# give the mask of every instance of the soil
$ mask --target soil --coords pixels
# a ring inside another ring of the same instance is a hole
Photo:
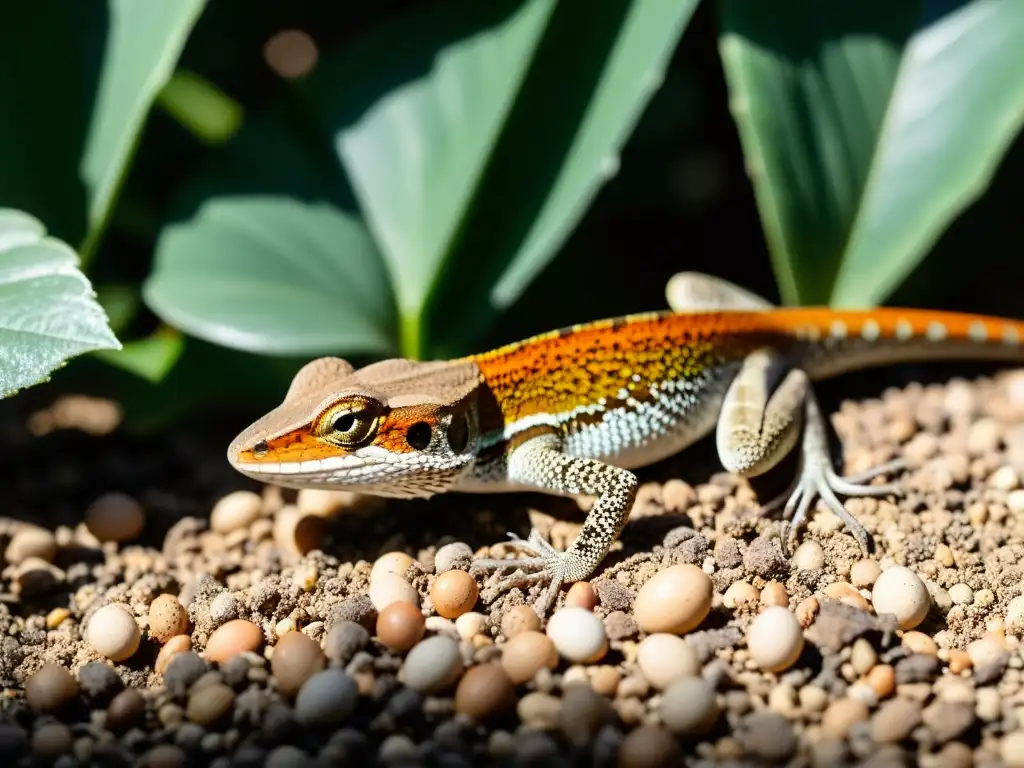
[[[526,494],[502,496],[449,495],[421,502],[339,497],[338,508],[298,531],[279,519],[294,510],[295,493],[256,485],[235,473],[223,457],[230,434],[211,429],[137,440],[119,427],[116,403],[64,396],[40,410],[12,399],[0,413],[5,488],[0,516],[0,552],[26,524],[53,531],[58,548],[51,564],[4,563],[0,584],[0,755],[25,765],[327,765],[355,763],[397,765],[1024,765],[1021,610],[1010,602],[1024,593],[1024,371],[1007,371],[925,385],[913,383],[858,400],[825,397],[847,475],[902,455],[910,467],[899,475],[903,497],[849,500],[846,507],[869,529],[879,566],[906,565],[924,579],[933,598],[929,617],[915,629],[933,639],[936,650],[910,649],[891,621],[870,611],[870,588],[838,590],[864,555],[836,517],[819,506],[799,540],[821,545],[804,563],[780,552],[778,516],[759,516],[758,503],[785,489],[793,475],[793,460],[752,485],[720,471],[709,441],[643,472],[638,501],[616,547],[591,581],[609,640],[608,654],[592,665],[560,664],[515,690],[520,706],[528,693],[548,693],[555,709],[547,724],[524,724],[522,706],[480,723],[454,710],[453,689],[421,695],[398,681],[404,654],[389,651],[373,638],[373,612],[366,597],[373,560],[396,549],[417,558],[410,578],[429,616],[435,552],[446,543],[465,542],[478,554],[503,551],[507,530],[525,536],[534,524],[559,548],[571,541],[584,517],[585,502]],[[245,665],[209,663],[190,679],[169,681],[154,668],[160,646],[148,631],[148,607],[160,593],[177,594],[188,609],[193,650],[200,653],[220,620],[209,607],[225,591],[236,597],[236,615],[262,627],[267,649],[287,629],[298,629],[320,643],[338,621],[355,620],[372,629],[347,658],[330,658],[358,682],[359,704],[345,722],[329,728],[300,728],[262,653],[248,654]],[[699,652],[705,679],[714,680],[721,712],[713,728],[698,736],[672,735],[661,725],[659,693],[644,682],[634,659],[642,634],[630,612],[638,588],[658,570],[680,561],[696,564],[711,576],[715,590],[711,614],[687,639]],[[739,580],[764,594],[770,581],[780,583],[805,630],[807,645],[796,663],[778,674],[759,671],[747,652],[744,633],[760,609],[758,603],[726,607],[722,596]],[[105,660],[82,637],[90,616],[111,601],[128,606],[143,631],[139,650],[122,663]],[[82,522],[88,505],[109,491],[133,496],[146,512],[143,533],[122,544],[100,543]],[[479,576],[482,596],[475,609],[488,617],[484,638],[462,649],[471,662],[500,657],[503,615],[538,593],[516,590],[489,600],[493,577]],[[79,691],[66,707],[40,715],[25,698],[26,683],[46,662],[61,665],[79,678]],[[209,528],[209,514],[220,498],[244,488],[263,495],[259,518],[242,529],[220,534]],[[878,696],[841,738],[822,725],[825,712],[868,679]],[[230,688],[227,716],[200,726],[187,708],[190,687],[201,684]],[[107,705],[120,688],[138,688],[144,710],[129,729],[116,728]],[[612,679],[607,710],[580,705],[570,682],[596,678]],[[873,667],[892,667],[895,684],[870,676]],[[647,751],[623,740],[643,726]],[[99,686],[98,664],[115,672]],[[426,636],[443,631],[443,621],[433,621]]]

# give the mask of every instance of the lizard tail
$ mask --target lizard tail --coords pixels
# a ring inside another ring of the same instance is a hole
[[[779,308],[762,313],[758,320],[794,340],[804,368],[813,379],[822,379],[865,368],[903,362],[977,360],[1024,362],[1024,322],[992,316],[916,309],[880,308],[867,310],[841,311],[818,308]]]

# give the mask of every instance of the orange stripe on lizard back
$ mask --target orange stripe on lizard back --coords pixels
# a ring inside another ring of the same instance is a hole
[[[966,358],[1021,359],[1018,341],[1024,340],[1024,323],[988,316],[924,310],[883,308],[870,310],[838,311],[822,308],[780,308],[763,311],[725,311],[682,313],[646,313],[578,325],[534,337],[471,357],[501,405],[507,422],[538,413],[557,413],[618,396],[624,390],[641,400],[649,384],[698,377],[710,367],[738,360],[754,349],[768,344],[784,353],[800,349],[808,356],[806,361],[829,375],[860,366],[908,360]]]

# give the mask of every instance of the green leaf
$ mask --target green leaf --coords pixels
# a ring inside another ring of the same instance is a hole
[[[102,349],[119,350],[120,345],[108,326],[105,313],[96,301],[89,280],[77,269],[78,257],[66,244],[45,236],[45,229],[39,221],[24,213],[11,209],[0,209],[0,398],[9,396],[21,389],[43,381],[70,358],[90,351]]]
[[[126,342],[120,351],[101,350],[93,354],[98,358],[109,364],[131,373],[154,384],[161,382],[172,369],[184,350],[184,337],[173,329],[161,328],[148,337]]]
[[[883,302],[926,254],[953,219],[984,192],[1003,155],[1024,122],[1024,5],[1014,0],[896,3],[874,0],[826,6],[809,0],[794,0],[781,8],[752,0],[723,1],[721,49],[731,100],[783,298],[788,303],[870,306]]]
[[[188,34],[203,8],[203,0],[155,2],[148,0],[94,0],[82,3],[59,0],[36,0],[26,3],[0,3],[0,101],[6,114],[18,117],[0,121],[0,202],[30,212],[48,223],[55,236],[80,246],[86,262],[106,224],[132,152],[153,99],[171,73]]]

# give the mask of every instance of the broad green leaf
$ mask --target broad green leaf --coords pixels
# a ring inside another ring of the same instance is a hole
[[[394,352],[394,304],[378,252],[362,221],[351,213],[338,167],[322,161],[316,146],[304,142],[303,128],[273,114],[250,120],[216,156],[216,161],[182,193],[180,220],[164,228],[158,241],[154,269],[144,285],[143,300],[163,321],[204,340],[247,351],[292,356],[323,354],[389,354]]]
[[[895,3],[876,0],[826,6],[807,0],[769,8],[756,0],[723,0],[721,51],[734,112],[784,301],[788,303],[871,306],[882,302],[921,260],[953,219],[984,192],[998,163],[1024,121],[1024,4],[1011,0]]]
[[[108,325],[106,315],[96,301],[89,281],[78,269],[78,257],[66,244],[45,236],[45,229],[36,218],[12,209],[0,209],[0,398],[9,396],[21,389],[41,382],[69,359],[89,351],[104,349],[116,350],[121,347]]]
[[[6,118],[0,118],[0,203],[25,210],[47,222],[55,237],[81,246],[86,261],[104,228],[138,136],[153,99],[171,73],[188,34],[202,10],[205,0],[154,2],[147,0],[93,0],[81,3],[58,0],[0,3],[0,99]]]

